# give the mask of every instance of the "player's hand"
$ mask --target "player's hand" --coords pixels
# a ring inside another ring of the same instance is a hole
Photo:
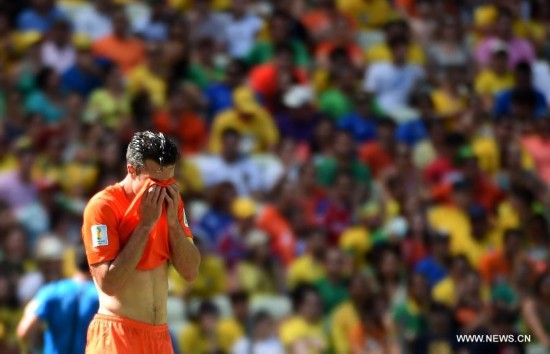
[[[141,223],[146,226],[153,227],[157,222],[162,212],[162,206],[166,196],[166,192],[165,188],[156,185],[148,188],[145,192],[141,202],[140,217]]]
[[[179,200],[179,186],[175,183],[166,187],[166,208],[167,218],[169,226],[175,226],[179,224],[178,210]]]

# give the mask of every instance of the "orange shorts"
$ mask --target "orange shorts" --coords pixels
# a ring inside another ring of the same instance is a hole
[[[86,354],[174,354],[172,344],[167,324],[159,325],[153,325],[118,316],[112,316],[96,314],[89,326],[87,336]]]

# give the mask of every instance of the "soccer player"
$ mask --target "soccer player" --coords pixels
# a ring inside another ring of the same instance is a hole
[[[185,280],[192,281],[197,277],[200,260],[200,255],[192,240],[178,186],[173,178],[175,165],[179,157],[177,146],[161,133],[156,134],[148,131],[134,134],[127,150],[127,175],[122,182],[108,187],[94,196],[85,208],[82,234],[92,275],[99,294],[100,307],[88,330],[86,353],[91,354],[129,353],[136,354],[155,354],[174,353],[167,325],[168,260]]]

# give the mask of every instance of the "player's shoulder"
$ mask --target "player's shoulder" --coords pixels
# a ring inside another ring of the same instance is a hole
[[[95,194],[89,201],[85,209],[85,213],[88,212],[99,211],[107,209],[111,209],[114,211],[118,209],[118,206],[121,202],[121,198],[125,198],[124,193],[120,185],[116,184],[116,185],[109,186]]]

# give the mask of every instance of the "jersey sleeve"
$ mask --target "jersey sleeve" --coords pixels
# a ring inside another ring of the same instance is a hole
[[[35,315],[43,321],[47,320],[50,313],[50,308],[49,304],[52,299],[52,295],[51,286],[45,286],[40,289],[32,301],[33,305],[33,309],[32,310]]]
[[[82,232],[82,236],[89,264],[91,265],[112,260],[116,258],[120,250],[120,240],[118,230],[118,223],[115,212],[112,205],[106,200],[97,198],[90,201],[84,212],[84,216]]]
[[[188,238],[192,239],[193,237],[187,218],[183,201],[182,202],[181,197],[179,201],[178,212],[178,217],[181,225],[183,229],[184,233]]]

